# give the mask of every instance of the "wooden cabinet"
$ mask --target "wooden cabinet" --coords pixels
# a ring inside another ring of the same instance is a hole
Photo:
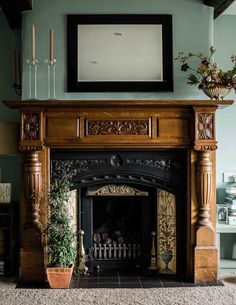
[[[18,258],[19,254],[18,237],[18,202],[14,202],[8,203],[0,203],[0,272],[3,271],[5,275],[10,275],[18,273]]]

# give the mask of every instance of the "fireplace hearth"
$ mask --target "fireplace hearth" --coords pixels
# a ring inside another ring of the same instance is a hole
[[[151,239],[150,235],[153,230],[156,235],[157,261],[160,272],[170,272],[176,264],[176,274],[183,277],[185,281],[217,283],[217,255],[215,226],[216,194],[216,185],[215,181],[216,169],[215,158],[217,146],[216,138],[215,115],[216,109],[233,104],[230,100],[217,101],[209,100],[141,100],[59,101],[31,101],[9,101],[4,103],[9,107],[19,109],[21,117],[21,126],[19,147],[22,153],[22,176],[20,206],[20,281],[25,284],[45,282],[45,263],[44,242],[42,233],[47,217],[47,200],[42,200],[42,194],[58,175],[65,174],[70,175],[73,190],[77,190],[78,229],[85,228],[85,245],[91,269],[103,260],[107,268],[110,268],[108,261],[117,256],[132,258],[140,257],[141,265],[148,269],[150,262]],[[112,197],[111,190],[131,188],[134,194],[123,196],[119,193]],[[114,228],[107,225],[108,220],[114,213]],[[147,192],[148,196],[136,196],[135,192]],[[115,227],[126,227],[130,224],[129,229],[123,231]],[[130,209],[134,210],[132,219]],[[111,193],[105,195],[108,189]],[[116,268],[126,268],[121,265]],[[101,231],[107,226],[107,230]]]

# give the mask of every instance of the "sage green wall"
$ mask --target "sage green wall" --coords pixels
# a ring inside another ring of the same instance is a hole
[[[13,79],[13,59],[14,49],[16,46],[18,39],[18,33],[11,30],[8,24],[7,20],[0,7],[0,121],[18,121],[19,117],[18,111],[14,111],[9,109],[3,105],[2,100],[12,99],[16,99],[18,98],[14,91],[12,87]],[[19,197],[19,157],[8,157],[0,156],[0,165],[2,169],[2,182],[8,182],[12,183],[12,188],[13,200],[17,200]]]
[[[16,37],[15,33],[11,30],[9,26],[6,18],[3,12],[0,7],[0,67],[0,101],[10,99],[17,99],[17,95],[12,87],[13,81],[13,58],[14,50],[16,42]],[[18,119],[18,111],[12,111],[6,107],[0,102],[0,121],[5,121],[9,120],[13,121]]]
[[[217,159],[217,176],[218,198],[218,202],[222,204],[224,197],[226,184],[223,183],[223,172],[236,172],[236,138],[235,134],[236,128],[236,102],[235,104],[217,112],[217,138],[218,142]],[[233,63],[230,61],[230,57],[233,53],[236,54],[236,16],[232,15],[222,15],[214,21],[214,42],[216,49],[215,60],[223,70],[227,70],[233,67]],[[235,99],[235,92],[231,90],[231,94],[226,98],[231,99]]]
[[[212,43],[213,35],[213,9],[202,4],[202,0],[118,0],[49,0],[35,0],[33,10],[24,13],[23,17],[22,42],[24,61],[31,57],[30,51],[31,39],[31,26],[35,23],[36,31],[36,56],[40,63],[38,71],[38,99],[47,99],[47,68],[43,60],[48,59],[49,39],[49,28],[52,27],[55,31],[55,56],[58,62],[57,66],[56,95],[56,99],[159,99],[187,99],[206,98],[197,88],[186,85],[186,75],[180,72],[178,63],[174,62],[174,93],[159,93],[155,92],[143,93],[66,93],[66,14],[97,14],[101,13],[108,14],[173,14],[173,44],[174,56],[176,56],[179,50],[206,52]],[[28,74],[27,66],[25,64],[23,76],[24,82],[23,98],[29,97]]]

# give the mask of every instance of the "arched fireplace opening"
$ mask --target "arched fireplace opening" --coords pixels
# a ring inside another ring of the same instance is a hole
[[[70,177],[74,194],[74,221],[77,233],[81,228],[85,233],[84,238],[84,246],[86,254],[86,263],[91,273],[96,269],[105,270],[129,270],[134,272],[138,270],[147,273],[151,265],[151,253],[153,239],[155,244],[157,266],[160,273],[175,274],[186,277],[186,231],[187,226],[186,185],[186,150],[160,150],[155,149],[139,150],[99,150],[64,151],[51,151],[51,182],[61,176],[66,175]],[[150,236],[154,231],[155,237]]]
[[[151,238],[150,233],[157,230],[156,215],[156,203],[155,192],[150,188],[146,188],[139,186],[139,190],[132,185],[124,184],[106,184],[93,187],[86,188],[82,190],[81,195],[82,202],[81,203],[82,208],[81,213],[81,227],[87,229],[87,235],[84,241],[85,248],[88,249],[90,265],[90,270],[118,270],[134,272],[138,270],[146,271],[150,264]]]

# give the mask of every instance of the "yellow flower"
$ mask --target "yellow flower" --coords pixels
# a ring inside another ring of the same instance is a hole
[[[208,70],[208,66],[204,64],[201,64],[198,69],[198,70],[200,73],[204,73]]]

